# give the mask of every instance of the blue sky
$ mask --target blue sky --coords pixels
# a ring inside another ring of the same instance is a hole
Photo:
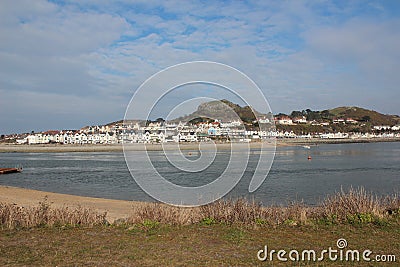
[[[266,96],[274,113],[310,108],[319,110],[341,106],[360,106],[391,114],[399,114],[400,85],[400,1],[392,1],[123,1],[102,1],[98,0],[78,1],[14,1],[2,0],[0,7],[0,133],[26,132],[53,129],[73,129],[92,124],[99,124],[123,118],[126,107],[135,90],[150,76],[166,67],[187,61],[206,60],[227,64],[245,73],[256,82]]]

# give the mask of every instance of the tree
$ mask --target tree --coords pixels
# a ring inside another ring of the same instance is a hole
[[[6,137],[5,136],[3,133],[0,137],[0,140],[2,140]]]
[[[303,113],[299,111],[292,111],[291,115],[289,116],[292,118],[298,117],[302,117],[303,115]]]
[[[323,110],[320,114],[323,119],[331,119],[334,115],[329,112],[329,110]]]
[[[370,122],[371,121],[371,117],[367,115],[362,117],[362,121],[366,122]]]
[[[310,109],[306,109],[307,115],[306,114],[307,120],[311,121],[314,120],[320,120],[321,118],[320,112],[318,111],[313,111]]]
[[[159,124],[163,126],[165,122],[165,120],[164,119],[160,117],[161,118],[157,118],[155,122],[159,123],[161,123]]]
[[[279,113],[275,116],[278,117],[287,117],[287,114],[283,113]]]

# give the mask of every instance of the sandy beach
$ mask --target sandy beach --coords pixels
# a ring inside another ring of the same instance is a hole
[[[0,152],[18,153],[53,153],[60,152],[58,153],[75,152],[122,152],[122,145],[62,145],[58,144],[40,145],[16,145],[0,144]]]
[[[73,207],[77,207],[79,206],[95,210],[100,213],[107,212],[107,220],[111,223],[117,219],[130,217],[128,216],[132,214],[133,206],[142,204],[141,202],[127,201],[107,199],[87,197],[55,193],[34,190],[14,187],[6,186],[0,186],[0,203],[7,203],[14,204],[25,207],[37,206],[46,199],[51,206],[55,208],[64,206]]]
[[[0,152],[11,152],[30,153],[52,153],[81,152],[122,152],[123,149],[131,151],[152,151],[171,150],[175,150],[179,147],[176,143],[171,144],[165,143],[167,144],[130,144],[125,146],[125,149],[121,144],[105,145],[62,145],[58,144],[38,145],[12,145],[0,144]],[[215,145],[207,143],[180,143],[179,148],[182,150],[198,150],[200,144],[202,149],[209,149]],[[230,143],[219,143],[217,145],[218,149],[230,149],[231,145]],[[250,143],[250,148],[256,148],[260,147],[260,143]],[[237,147],[247,147],[248,143],[236,143]]]
[[[103,144],[97,145],[65,145],[57,144],[35,145],[0,144],[0,153],[46,153],[86,152],[122,152],[124,147],[120,144],[104,145]],[[389,142],[400,142],[400,138],[378,138],[342,139],[321,139],[314,138],[310,139],[276,139],[276,147],[285,146],[294,146],[309,145],[328,144],[355,143]],[[131,151],[142,151],[146,150],[151,151],[155,151],[177,149],[177,144],[167,144],[132,144],[125,146],[125,149],[129,149]],[[203,150],[212,145],[204,143],[180,143],[178,147],[182,150],[197,150],[201,144]],[[216,143],[218,149],[230,149],[231,143]],[[259,148],[262,144],[259,142],[253,142],[248,144],[250,144],[250,148]],[[243,147],[247,146],[247,143],[235,143]]]

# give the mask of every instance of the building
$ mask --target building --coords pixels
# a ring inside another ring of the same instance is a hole
[[[305,116],[301,116],[303,117],[299,117],[293,118],[293,122],[299,124],[306,124],[307,122],[307,120]]]
[[[358,121],[351,118],[346,118],[346,123],[349,124],[357,124],[358,122]]]
[[[282,116],[275,119],[276,120],[276,124],[287,125],[292,125],[293,123],[292,119],[290,117],[286,116]]]
[[[336,118],[338,119],[333,119],[333,123],[336,124],[345,124],[345,120],[341,118]]]

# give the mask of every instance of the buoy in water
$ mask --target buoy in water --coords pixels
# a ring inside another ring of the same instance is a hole
[[[308,156],[308,160],[311,160],[313,158],[310,156]]]

